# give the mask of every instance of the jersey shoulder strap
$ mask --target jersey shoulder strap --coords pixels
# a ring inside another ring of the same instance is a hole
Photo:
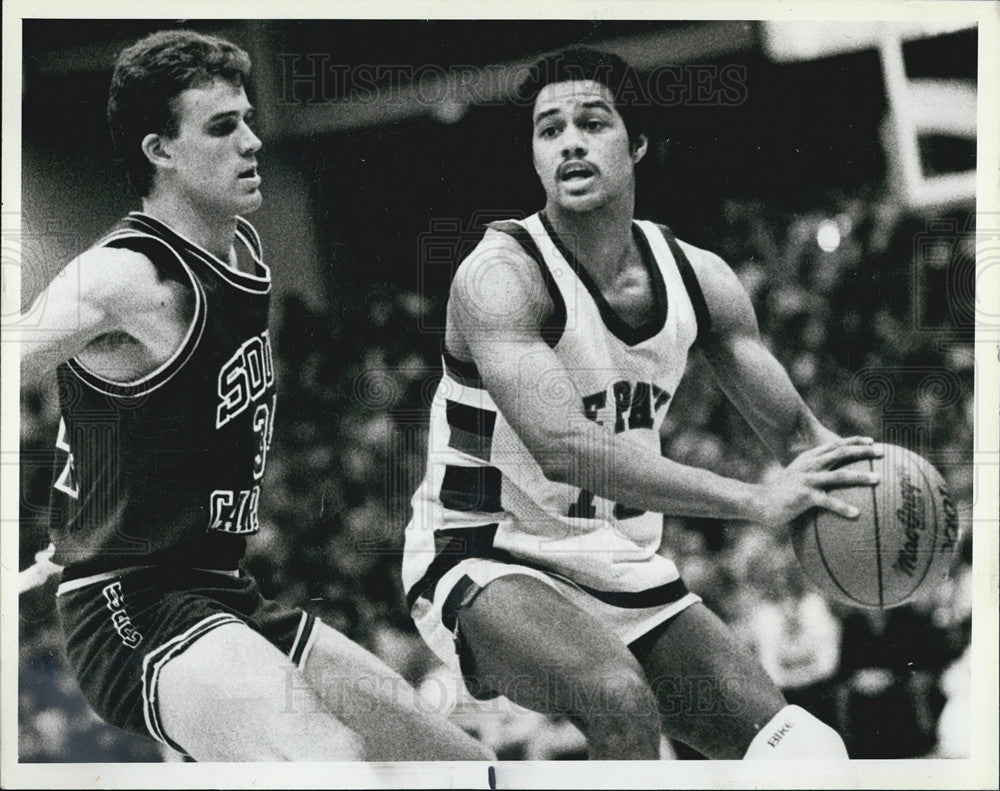
[[[673,255],[683,282],[687,291],[695,313],[697,325],[696,343],[703,341],[711,330],[711,318],[705,298],[695,272],[688,258],[668,226],[656,224]]]
[[[183,255],[170,241],[154,233],[134,228],[131,224],[125,223],[117,226],[102,237],[93,247],[98,248],[126,249],[147,257],[161,273],[168,273],[176,279],[178,271],[183,272],[187,279],[191,279],[193,287],[198,288],[195,276]]]

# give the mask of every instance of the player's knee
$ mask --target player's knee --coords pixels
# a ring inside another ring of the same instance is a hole
[[[776,714],[755,736],[744,756],[744,760],[771,759],[847,760],[848,755],[844,742],[836,731],[799,706],[788,705]]]
[[[300,670],[294,668],[288,676],[288,686],[283,697],[284,702],[280,709],[268,708],[264,715],[269,729],[262,741],[277,753],[277,760],[302,761],[366,761],[367,747],[362,737],[330,711]]]
[[[578,715],[589,732],[612,731],[631,734],[636,737],[659,737],[660,729],[658,711],[655,697],[641,669],[627,667],[594,668],[584,684]]]
[[[287,728],[272,734],[275,749],[281,755],[279,760],[294,761],[367,761],[366,746],[362,737],[342,724],[331,716],[314,716],[306,720],[290,721]]]

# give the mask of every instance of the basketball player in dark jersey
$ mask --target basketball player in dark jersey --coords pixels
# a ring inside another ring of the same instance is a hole
[[[254,580],[238,568],[249,536],[258,530],[257,508],[275,420],[275,371],[267,325],[271,281],[256,232],[242,216],[261,206],[258,148],[244,86],[251,64],[245,52],[225,40],[185,31],[157,32],[122,52],[112,79],[108,112],[112,134],[143,204],[55,278],[37,301],[46,333],[24,338],[22,372],[28,380],[56,367],[62,417],[56,445],[64,453],[53,483],[51,534],[57,563],[64,567],[57,599],[69,657],[87,699],[107,722],[149,736],[198,760],[488,760],[489,751],[441,718],[419,709],[414,690],[381,661],[310,615],[263,599]]]
[[[451,286],[446,325],[444,375],[432,406],[427,475],[413,499],[414,516],[407,532],[402,578],[419,632],[441,658],[466,676],[471,693],[483,698],[503,694],[525,707],[570,716],[587,736],[591,758],[657,759],[662,733],[684,742],[711,758],[847,758],[840,735],[799,707],[788,706],[764,672],[723,623],[686,589],[673,563],[659,552],[663,513],[742,520],[781,530],[806,509],[817,506],[854,519],[857,510],[836,498],[836,487],[877,483],[871,474],[830,469],[839,463],[879,455],[870,438],[840,438],[821,425],[794,389],[785,371],[763,345],[749,299],[732,271],[715,255],[675,239],[667,228],[634,219],[635,169],[648,144],[624,95],[634,95],[626,64],[615,56],[590,50],[572,50],[544,58],[530,72],[520,98],[531,111],[532,161],[547,196],[544,210],[524,220],[494,224],[459,268]],[[700,347],[728,397],[786,467],[774,480],[753,485],[663,459],[657,431],[693,345]]]

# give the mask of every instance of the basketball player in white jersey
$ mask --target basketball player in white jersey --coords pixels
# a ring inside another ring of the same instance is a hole
[[[414,690],[383,662],[308,612],[264,599],[255,580],[239,567],[249,537],[258,530],[257,505],[274,424],[275,374],[267,327],[271,280],[256,233],[244,217],[262,204],[257,160],[261,142],[252,129],[252,109],[244,88],[251,64],[246,53],[228,41],[185,30],[154,33],[123,51],[112,78],[109,113],[113,136],[143,205],[64,269],[35,302],[43,329],[23,337],[22,372],[27,379],[57,370],[62,426],[55,443],[63,458],[54,478],[51,534],[61,575],[57,603],[69,660],[87,700],[106,721],[203,761],[307,760],[311,761],[488,760],[491,752],[421,704]],[[363,786],[379,783],[364,765],[351,776]]]
[[[426,477],[413,499],[414,514],[407,533],[402,577],[417,628],[441,659],[462,671],[471,692],[482,699],[502,694],[527,708],[570,716],[584,732],[592,759],[655,759],[664,733],[713,758],[847,758],[840,735],[800,708],[789,705],[724,624],[686,589],[673,562],[659,553],[663,513],[750,521],[779,530],[808,508],[820,507],[851,518],[858,514],[829,490],[877,482],[870,474],[828,469],[838,463],[877,455],[869,438],[840,438],[819,424],[759,337],[752,305],[732,271],[716,255],[676,240],[667,228],[634,219],[634,169],[648,146],[628,107],[615,102],[629,68],[616,56],[590,50],[571,50],[542,59],[530,73],[520,96],[531,109],[533,163],[546,193],[545,209],[523,221],[494,223],[455,274],[448,305],[443,378],[433,401]],[[701,347],[724,391],[786,468],[768,484],[745,483],[663,459],[658,432],[693,345]]]

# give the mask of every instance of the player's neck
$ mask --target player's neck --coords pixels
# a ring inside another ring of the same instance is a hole
[[[183,236],[197,244],[223,261],[232,264],[232,253],[237,223],[236,216],[222,216],[206,213],[188,201],[181,200],[171,195],[154,192],[149,196],[142,199],[143,212],[163,222]]]
[[[632,225],[634,209],[634,197],[630,195],[621,199],[586,212],[568,212],[550,203],[546,208],[546,215],[553,228],[562,240],[599,284],[613,278],[629,264],[633,247]]]

